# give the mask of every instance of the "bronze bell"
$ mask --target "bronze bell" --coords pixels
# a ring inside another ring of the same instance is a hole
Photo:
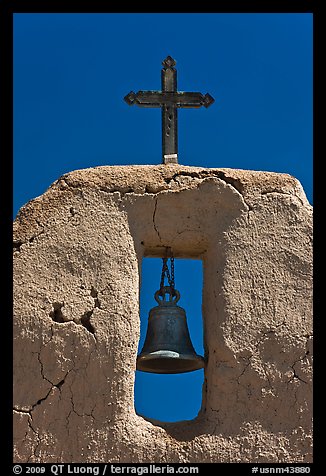
[[[167,374],[183,373],[193,371],[204,367],[204,358],[196,353],[191,341],[187,324],[185,310],[177,305],[180,298],[180,293],[174,287],[168,286],[163,286],[155,293],[154,297],[159,305],[151,309],[149,315],[147,332],[143,348],[137,359],[137,370],[154,373]],[[169,298],[165,299],[168,294]]]

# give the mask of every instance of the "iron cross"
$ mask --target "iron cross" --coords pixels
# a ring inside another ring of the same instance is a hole
[[[136,105],[141,107],[162,108],[162,163],[167,164],[178,164],[178,146],[177,123],[177,112],[178,108],[198,108],[202,106],[207,108],[214,102],[214,98],[209,94],[204,95],[199,92],[183,92],[177,91],[177,72],[175,68],[176,62],[170,55],[162,63],[163,67],[161,71],[161,83],[162,91],[145,91],[141,90],[136,93],[132,91],[123,98],[130,105]]]

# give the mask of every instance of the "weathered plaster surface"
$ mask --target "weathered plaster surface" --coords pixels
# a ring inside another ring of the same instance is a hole
[[[115,166],[78,170],[62,176],[41,196],[28,203],[20,210],[14,225],[14,461],[19,462],[307,462],[312,460],[311,442],[312,312],[311,308],[312,210],[298,181],[286,174],[237,170],[162,165],[158,166]],[[148,421],[135,413],[133,401],[135,363],[139,336],[139,274],[142,256],[161,256],[165,246],[172,247],[176,257],[202,258],[204,265],[203,314],[206,352],[208,356],[201,411],[194,421],[171,423]]]

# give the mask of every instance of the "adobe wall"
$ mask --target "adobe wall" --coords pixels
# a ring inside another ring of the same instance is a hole
[[[226,169],[211,169],[173,165],[153,166],[106,166],[74,171],[61,177],[41,196],[31,201],[20,210],[14,225],[14,462],[311,462],[311,443],[312,395],[311,383],[312,333],[312,210],[298,181],[287,174]],[[136,357],[139,338],[139,290],[141,261],[144,256],[161,256],[166,246],[172,247],[175,257],[202,258],[204,267],[203,312],[206,355],[208,359],[203,390],[202,408],[196,420],[173,423],[150,421],[136,414],[134,408],[134,384]]]

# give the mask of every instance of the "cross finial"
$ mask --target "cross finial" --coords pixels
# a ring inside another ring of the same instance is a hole
[[[145,91],[141,90],[136,93],[132,91],[123,98],[130,105],[136,104],[141,107],[160,107],[162,110],[162,162],[165,164],[178,164],[177,112],[178,108],[187,108],[191,107],[196,108],[203,106],[207,108],[214,102],[214,98],[209,94],[204,95],[198,92],[181,92],[177,91],[177,72],[175,68],[176,62],[171,56],[167,56],[162,63],[161,77],[162,91]]]
[[[166,59],[162,61],[162,65],[167,68],[171,68],[175,66],[176,65],[176,61],[170,56],[168,56],[165,58]]]

